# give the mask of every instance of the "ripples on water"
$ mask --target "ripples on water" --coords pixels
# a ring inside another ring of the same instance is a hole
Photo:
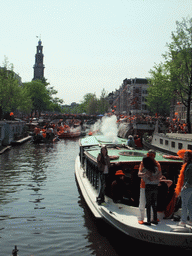
[[[18,246],[20,256],[26,256],[30,255],[39,256],[78,255],[82,256],[91,255],[129,255],[132,249],[137,253],[141,253],[143,249],[147,249],[146,243],[139,242],[140,246],[136,247],[133,245],[138,241],[127,237],[103,222],[95,220],[83,200],[79,193],[75,179],[74,173],[75,159],[79,152],[78,140],[62,140],[54,144],[44,145],[46,144],[36,145],[29,143],[14,148],[0,156],[0,255],[5,256],[10,255],[15,244]]]
[[[35,255],[39,256],[56,255],[96,255],[99,249],[102,256],[103,244],[99,245],[100,248],[94,248],[93,240],[96,235],[87,227],[92,223],[90,228],[96,227],[93,219],[89,212],[85,215],[86,207],[79,194],[75,180],[74,171],[75,159],[79,151],[78,141],[62,140],[57,143],[47,145],[43,144],[39,145],[34,145],[29,143],[13,148],[0,157],[0,164],[1,168],[0,175],[0,255],[11,255],[12,250],[16,244],[19,250],[19,255]]]

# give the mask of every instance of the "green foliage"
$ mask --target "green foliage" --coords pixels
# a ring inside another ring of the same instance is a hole
[[[30,113],[30,112],[32,108],[32,100],[26,88],[22,86],[23,87],[20,87],[21,92],[20,95],[20,103],[18,108],[17,109],[22,112],[26,113]]]
[[[92,114],[90,115],[97,114],[98,114],[98,101],[95,95],[90,99],[90,100],[88,104],[87,110],[87,114]]]
[[[30,108],[31,104],[30,97],[29,98],[26,92],[21,86],[18,81],[17,76],[13,71],[13,66],[11,66],[11,70],[7,70],[8,64],[7,59],[5,59],[5,61],[4,68],[0,68],[0,118],[2,118],[2,115],[8,112],[16,110],[16,109],[24,111],[28,111]]]
[[[96,98],[95,94],[90,93],[86,93],[88,94],[84,95],[83,100],[80,105],[81,106],[79,106],[82,112],[83,113],[87,113],[87,115],[89,111],[90,113],[90,106],[91,108],[90,104],[92,100],[93,102],[95,97]]]
[[[57,91],[52,88],[54,87],[47,87],[48,84],[43,81],[39,80],[33,80],[32,82],[24,83],[23,85],[25,89],[30,97],[32,101],[32,111],[37,111],[37,109],[39,113],[46,110],[51,111],[56,111],[61,112],[62,110],[60,104],[64,101],[56,97],[54,98],[51,96],[57,94]]]
[[[165,66],[162,63],[158,65],[155,65],[153,70],[150,70],[151,77],[149,80],[150,85],[148,89],[148,91],[147,104],[150,110],[153,114],[157,113],[165,116],[169,115],[171,98],[172,98],[173,93],[172,95],[173,90],[170,83],[170,77],[168,73],[168,71]]]
[[[49,93],[44,84],[39,80],[33,80],[32,82],[24,83],[23,85],[26,90],[32,101],[32,111],[34,111],[38,110],[40,114],[43,111],[41,110],[46,110],[50,102],[50,98]]]
[[[167,45],[169,50],[164,56],[166,61],[166,65],[167,65],[170,71],[171,80],[176,92],[181,99],[186,108],[188,104],[188,98],[187,93],[191,93],[192,79],[192,19],[183,19],[183,22],[176,22],[177,27],[176,32],[172,32],[172,42]]]
[[[177,27],[176,28],[176,33],[172,32],[172,42],[167,45],[169,51],[164,55],[166,62],[167,67],[169,68],[171,83],[180,101],[186,106],[187,110],[187,120],[189,132],[191,133],[190,111],[192,99],[192,19],[184,19],[184,17],[182,22],[176,22]]]
[[[165,60],[164,64],[155,65],[154,70],[150,70],[151,78],[151,85],[148,91],[149,93],[147,101],[148,101],[148,105],[152,111],[161,114],[168,114],[168,110],[170,106],[170,102],[173,97],[175,97],[185,105],[187,109],[187,119],[188,129],[191,134],[191,130],[190,111],[192,99],[192,19],[185,19],[183,18],[182,22],[176,22],[176,31],[172,33],[172,39],[171,43],[167,44],[168,50],[163,56]]]
[[[109,108],[109,103],[106,99],[107,95],[107,93],[103,87],[103,91],[102,89],[101,94],[99,101],[98,99],[98,112],[101,114],[103,114],[107,112]]]
[[[65,106],[63,110],[64,112],[65,113],[80,114],[84,113],[92,115],[99,114],[103,114],[107,112],[109,107],[109,104],[107,98],[107,94],[104,88],[101,93],[101,95],[99,99],[97,98],[95,94],[91,93],[89,93],[85,94],[81,103],[73,106],[72,108],[66,107]]]

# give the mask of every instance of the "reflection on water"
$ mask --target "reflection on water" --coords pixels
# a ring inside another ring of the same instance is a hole
[[[140,246],[135,247],[135,240],[127,237],[102,221],[96,221],[85,204],[85,203],[78,190],[74,174],[75,159],[79,152],[79,147],[78,140],[62,140],[57,143],[48,145],[44,144],[38,145],[34,145],[29,142],[21,146],[13,148],[0,157],[0,255],[4,256],[10,255],[15,244],[18,246],[20,256],[32,255],[36,256],[79,255],[77,256],[100,255],[128,255],[130,249],[137,253],[141,253],[143,248],[147,250],[146,243],[139,242]]]
[[[79,194],[75,180],[74,169],[75,163],[75,159],[79,152],[79,147],[78,140],[62,140],[57,143],[49,145],[35,145],[27,143],[19,147],[15,147],[0,157],[0,166],[1,166],[0,179],[0,255],[10,255],[15,244],[19,250],[19,255],[51,256],[56,255],[83,255],[102,255],[106,250],[112,253],[108,255],[117,255],[106,238],[99,234],[97,228],[97,224],[93,217],[88,210]]]
[[[81,234],[82,230],[77,224],[77,219],[80,224],[81,215],[77,213],[79,212],[78,198],[78,194],[74,178],[74,168],[75,158],[78,153],[78,141],[60,141],[59,143],[47,145],[34,145],[30,143],[14,148],[0,157],[0,164],[1,168],[0,177],[0,237],[1,249],[5,255],[10,255],[15,244],[17,245],[21,255],[60,255],[60,252],[65,255],[74,255],[75,250],[78,250],[76,239],[78,240],[78,233]]]

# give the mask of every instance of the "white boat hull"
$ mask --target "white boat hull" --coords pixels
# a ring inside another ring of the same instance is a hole
[[[86,176],[84,170],[81,168],[79,156],[78,158],[77,156],[75,164],[75,173],[77,181],[83,196],[87,204],[92,212],[96,218],[102,218],[116,228],[128,235],[141,240],[148,242],[165,245],[184,247],[191,248],[192,246],[192,231],[189,225],[187,228],[178,227],[176,222],[169,219],[164,219],[159,216],[160,220],[159,225],[150,225],[152,226],[141,225],[138,223],[139,209],[136,207],[129,206],[121,204],[114,204],[111,198],[106,197],[106,203],[99,205],[97,204],[96,199],[98,192],[97,190],[93,188]],[[178,231],[173,233],[173,230]]]
[[[153,137],[151,144],[152,147],[155,147],[155,149],[166,153],[173,154],[177,155],[178,150],[183,149],[191,149],[192,147],[192,134],[185,134],[169,133],[165,134],[159,133],[155,133],[154,132]]]

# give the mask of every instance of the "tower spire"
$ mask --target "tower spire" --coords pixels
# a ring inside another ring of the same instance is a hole
[[[34,69],[34,75],[33,80],[40,79],[44,78],[44,67],[45,69],[43,62],[43,56],[44,58],[43,52],[43,48],[41,38],[41,34],[40,37],[36,36],[38,38],[39,38],[38,44],[37,47],[37,51],[35,55],[35,63],[33,67]]]

